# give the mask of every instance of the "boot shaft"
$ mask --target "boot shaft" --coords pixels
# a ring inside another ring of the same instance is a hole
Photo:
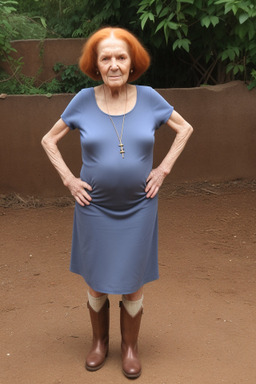
[[[122,302],[119,303],[120,309],[120,325],[122,340],[125,344],[133,346],[136,346],[139,334],[140,327],[141,323],[142,313],[143,315],[143,309],[141,308],[137,314],[133,317],[128,313],[125,307]]]
[[[92,328],[93,334],[93,338],[100,339],[108,339],[109,331],[109,323],[110,319],[109,310],[109,300],[108,298],[102,307],[99,312],[94,311],[91,307],[88,301],[87,306],[89,310]]]

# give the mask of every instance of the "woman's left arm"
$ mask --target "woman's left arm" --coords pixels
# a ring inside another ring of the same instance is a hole
[[[147,179],[147,185],[145,190],[147,198],[151,198],[155,197],[159,190],[165,178],[171,171],[177,159],[183,150],[187,142],[193,131],[192,126],[179,114],[175,111],[173,111],[168,121],[167,120],[167,125],[173,129],[176,133],[176,136],[170,149],[165,157],[159,166],[151,171]]]

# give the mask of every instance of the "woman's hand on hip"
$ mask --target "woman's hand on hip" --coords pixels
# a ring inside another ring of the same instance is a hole
[[[147,183],[145,190],[147,199],[148,198],[154,198],[157,194],[164,180],[168,173],[163,169],[159,166],[151,171],[146,181]]]
[[[79,178],[77,178],[73,176],[66,180],[65,185],[70,191],[72,195],[75,199],[81,206],[88,205],[89,205],[92,199],[90,195],[89,195],[87,191],[92,191],[92,187],[87,183],[83,181]]]

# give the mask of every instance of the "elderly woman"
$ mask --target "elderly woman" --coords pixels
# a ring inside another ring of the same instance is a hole
[[[122,367],[124,375],[129,378],[137,378],[141,373],[141,365],[138,355],[138,338],[142,314],[143,288],[145,284],[158,278],[157,235],[157,194],[165,178],[170,172],[193,130],[191,126],[155,91],[150,87],[129,84],[137,79],[149,68],[150,60],[148,53],[132,34],[122,28],[103,28],[94,33],[86,42],[80,61],[80,69],[94,80],[102,80],[102,84],[93,88],[83,89],[73,98],[59,119],[49,132],[43,137],[42,144],[50,160],[58,172],[64,184],[76,199],[70,271],[82,275],[88,285],[88,305],[91,321],[93,337],[92,346],[86,360],[86,370],[95,371],[102,367],[108,354],[109,332],[109,305],[108,294],[121,294],[120,311]],[[82,149],[82,165],[80,177],[74,176],[64,161],[57,147],[58,141],[73,129],[79,129]],[[155,130],[165,123],[176,132],[176,136],[168,152],[159,166],[152,170],[154,138]]]

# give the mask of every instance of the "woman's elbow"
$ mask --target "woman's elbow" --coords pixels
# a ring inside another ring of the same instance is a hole
[[[186,130],[188,135],[190,136],[193,132],[194,130],[191,124],[187,123],[186,126]]]
[[[42,146],[45,150],[50,147],[52,146],[52,140],[48,133],[46,134],[45,134],[41,140],[41,144]]]
[[[47,135],[44,135],[42,139],[41,140],[41,144],[44,149],[46,148],[47,144]]]

